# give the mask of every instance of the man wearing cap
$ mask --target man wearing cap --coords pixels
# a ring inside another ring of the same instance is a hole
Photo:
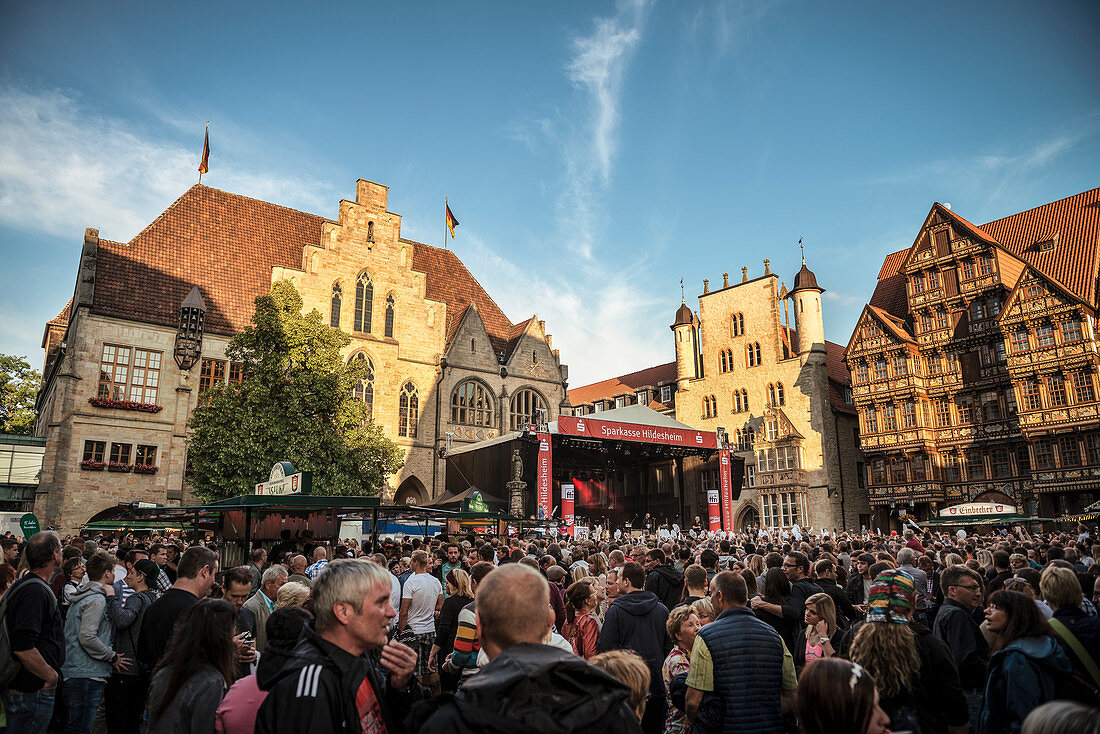
[[[115,628],[113,650],[121,657],[135,662],[125,668],[116,669],[108,679],[104,697],[107,731],[128,733],[140,731],[143,709],[144,692],[140,669],[137,663],[137,644],[146,610],[156,601],[161,568],[149,558],[141,558],[131,563],[127,562],[128,572],[123,582],[131,593],[124,598],[116,586],[105,588],[108,615]]]

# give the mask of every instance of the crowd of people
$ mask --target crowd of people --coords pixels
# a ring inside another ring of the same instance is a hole
[[[14,734],[70,733],[495,732],[745,732],[826,734],[951,733],[1100,734],[1100,545],[1083,526],[1078,532],[1032,535],[1021,530],[978,536],[905,530],[902,534],[734,534],[621,532],[604,540],[477,535],[321,544],[308,535],[249,550],[245,565],[224,568],[217,543],[158,537],[61,537],[48,530],[24,540],[0,538],[0,678],[4,731]]]

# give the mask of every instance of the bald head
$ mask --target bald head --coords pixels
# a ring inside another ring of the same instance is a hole
[[[486,642],[502,650],[519,643],[541,643],[547,632],[547,612],[550,603],[549,590],[546,579],[536,571],[523,564],[506,564],[487,575],[478,587],[476,596],[478,627],[483,643],[487,647]]]

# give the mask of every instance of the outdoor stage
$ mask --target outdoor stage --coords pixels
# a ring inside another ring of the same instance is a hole
[[[718,524],[732,526],[732,503],[740,493],[744,461],[719,444],[719,437],[713,432],[699,431],[643,406],[634,405],[581,417],[562,416],[556,421],[451,450],[447,454],[446,490],[457,495],[473,485],[490,495],[507,500],[510,496],[509,483],[517,479],[527,485],[522,493],[522,516],[569,518],[568,486],[572,484],[577,526],[643,527],[649,514],[652,525],[679,523],[690,527],[693,520],[692,507],[707,523],[707,509],[713,500]],[[685,482],[685,459],[708,460],[719,454],[720,480],[709,494],[696,482]],[[562,486],[567,488],[564,513]]]

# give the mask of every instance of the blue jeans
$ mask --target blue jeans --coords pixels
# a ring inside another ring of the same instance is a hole
[[[62,694],[68,713],[68,718],[63,734],[91,734],[96,712],[102,700],[106,683],[86,678],[67,678],[62,683]]]
[[[9,689],[3,693],[7,718],[7,731],[13,734],[45,734],[53,713],[56,689],[34,691],[25,693]]]

